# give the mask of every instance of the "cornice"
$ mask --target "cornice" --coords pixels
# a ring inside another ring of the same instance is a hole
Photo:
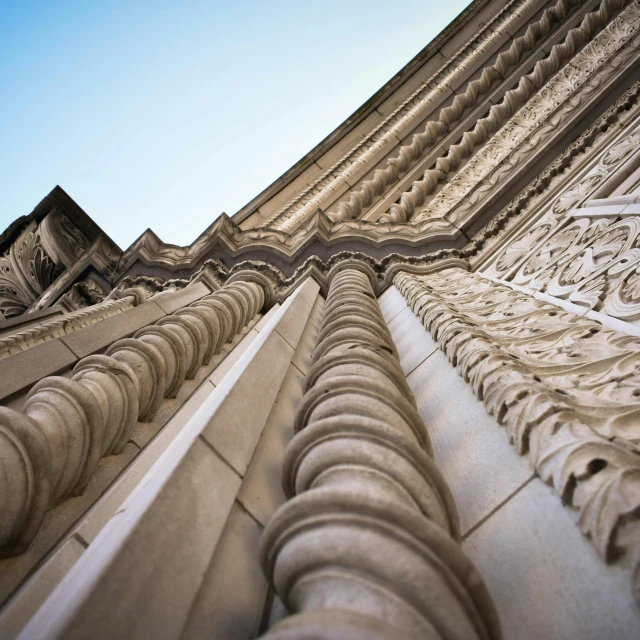
[[[318,211],[292,233],[264,228],[243,230],[232,220],[223,214],[191,246],[182,248],[166,244],[150,231],[145,233],[122,255],[117,270],[119,276],[125,275],[135,262],[139,261],[148,266],[161,266],[171,271],[194,269],[208,255],[224,253],[230,265],[243,258],[271,255],[283,264],[294,265],[312,245],[326,249],[338,248],[348,243],[350,249],[373,252],[381,259],[386,252],[393,253],[405,248],[410,253],[417,249],[424,253],[444,245],[455,246],[466,239],[460,229],[460,220],[425,216],[413,223],[377,222],[354,220],[332,223],[324,213]],[[628,62],[638,54],[629,41],[637,26],[622,15],[572,62],[571,73],[563,70],[529,107],[530,118],[519,111],[500,137],[494,136],[495,143],[489,149],[506,140],[507,150],[521,154],[529,161],[536,157],[533,153],[544,153],[558,131],[558,123],[575,122],[592,103],[594,96],[602,95],[608,85],[629,70]],[[515,158],[501,150],[502,166],[495,157],[480,156],[495,175],[503,175],[497,170],[512,170]],[[606,60],[598,60],[592,52],[599,51],[607,40],[615,44]],[[498,180],[486,179],[480,186],[486,194],[488,189],[499,190],[504,184]],[[615,58],[622,49],[626,58]],[[479,179],[468,181],[475,188]],[[630,7],[636,16],[640,14],[637,8]],[[522,164],[522,155],[514,157]],[[472,173],[475,165],[467,165]],[[537,104],[542,108],[536,113]]]
[[[446,27],[389,81],[337,128],[292,167],[232,216],[238,225],[256,210],[290,183],[317,159],[333,147],[387,99],[413,74],[454,37],[457,33],[471,22],[483,8],[489,4],[492,0],[474,0]],[[512,4],[518,0],[511,0],[508,5]]]
[[[599,28],[608,23],[613,14],[628,4],[629,0],[604,0],[598,10],[586,15],[579,26],[571,30],[563,41],[554,45],[548,56],[538,61],[532,71],[521,79],[517,87],[507,92],[502,100],[491,108],[488,115],[475,123],[473,129],[463,135],[461,141],[448,149],[423,176],[406,191],[381,219],[399,222],[411,220],[419,224],[429,218],[447,216],[460,199],[480,183],[492,167],[504,157],[505,153],[521,146],[528,133],[538,128],[541,121],[567,104],[571,93],[581,89],[593,73],[608,62],[636,31],[638,11],[632,5],[618,18],[590,42]],[[561,68],[569,60],[568,67]]]
[[[533,15],[541,3],[536,0],[512,0],[478,33],[444,64],[398,107],[357,144],[292,200],[261,223],[261,227],[272,226],[280,230],[291,231],[316,209],[337,189],[375,159],[382,150],[404,138],[415,125],[416,121],[426,116],[429,110],[451,93],[451,88],[456,86],[476,69],[479,63],[509,36],[509,30],[514,28],[526,17]]]

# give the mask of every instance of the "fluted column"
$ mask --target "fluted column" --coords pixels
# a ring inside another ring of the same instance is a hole
[[[0,556],[10,556],[22,552],[34,537],[47,510],[69,497],[81,494],[91,478],[101,457],[122,452],[137,421],[150,421],[164,398],[175,397],[185,379],[190,379],[265,305],[266,287],[257,279],[253,281],[236,281],[138,331],[135,336],[114,342],[105,354],[91,355],[80,360],[75,367],[71,378],[56,376],[44,378],[30,390],[23,413],[0,407]]]
[[[502,636],[492,600],[479,575],[458,544],[458,520],[452,495],[432,459],[429,438],[400,365],[394,344],[383,319],[366,271],[352,267],[337,271],[330,284],[325,314],[295,425],[296,434],[286,450],[283,472],[283,486],[290,499],[276,514],[264,533],[261,548],[264,571],[292,615],[278,624],[266,636],[271,639],[298,638],[498,638]]]

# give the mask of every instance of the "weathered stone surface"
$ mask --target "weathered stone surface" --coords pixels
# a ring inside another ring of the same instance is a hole
[[[524,487],[465,540],[463,547],[481,572],[496,602],[506,638],[531,640],[543,637],[552,640],[575,638],[598,640],[602,638],[636,639],[640,631],[640,613],[628,589],[628,579],[623,568],[603,565],[592,548],[587,545],[572,520],[549,488],[536,478]]]
[[[231,510],[222,536],[206,572],[205,577],[180,635],[180,640],[198,640],[206,637],[233,640],[250,640],[256,637],[262,618],[267,596],[268,586],[260,568],[258,557],[258,544],[263,528],[237,504]]]
[[[430,457],[429,439],[399,365],[395,349],[372,291],[367,269],[338,269],[333,276],[304,397],[299,407],[294,426],[296,435],[286,449],[282,483],[287,496],[296,496],[278,510],[267,526],[262,544],[262,561],[267,576],[293,616],[279,623],[268,633],[268,638],[313,636],[321,625],[327,637],[365,637],[375,627],[382,638],[431,637],[436,629],[440,634],[463,638],[500,638],[500,628],[489,596],[479,575],[459,547],[457,513],[448,489]]]
[[[99,323],[65,336],[61,340],[77,357],[81,358],[100,350],[111,344],[116,340],[133,335],[139,329],[152,323],[167,315],[155,302],[151,301],[107,319]]]
[[[502,429],[492,416],[488,415],[482,403],[474,396],[472,391],[451,367],[443,353],[438,350],[416,368],[407,380],[414,394],[420,415],[428,427],[434,452],[434,460],[444,475],[455,499],[460,517],[460,529],[463,536],[531,478],[534,472],[527,461],[522,459],[511,447]],[[416,342],[425,339],[431,342],[431,338],[421,326],[422,333],[413,337]]]
[[[286,500],[281,481],[283,453],[294,434],[293,427],[297,406],[303,394],[304,384],[304,376],[296,366],[291,365],[287,372],[247,471],[238,495],[238,499],[245,509],[265,527],[274,513]]]
[[[77,361],[77,357],[61,340],[56,339],[37,346],[27,351],[16,354],[2,361],[2,375],[0,379],[0,398],[5,398],[34,384],[45,376],[55,374],[69,367]]]
[[[70,639],[92,637],[140,637],[173,638],[178,636],[204,575],[207,563],[220,536],[241,479],[204,443],[196,438],[179,464],[164,464],[162,476],[151,477],[123,505],[120,512],[104,529],[95,543],[95,552],[83,555],[44,606],[23,631],[21,637],[62,637]],[[112,604],[120,601],[118,615],[114,617]]]
[[[416,340],[423,328],[419,321],[411,311],[411,309],[405,306],[406,308],[398,313],[389,324],[389,330],[397,347],[401,366],[405,374],[408,375],[427,358],[438,349],[435,342],[422,339]]]
[[[203,437],[240,475],[244,476],[271,409],[271,403],[267,399],[276,396],[293,354],[293,348],[275,331],[269,334],[251,367],[225,398],[220,409],[202,432]],[[236,406],[239,402],[246,408],[242,413],[238,412]],[[263,400],[255,393],[259,389]],[[264,375],[268,369],[269,377]]]

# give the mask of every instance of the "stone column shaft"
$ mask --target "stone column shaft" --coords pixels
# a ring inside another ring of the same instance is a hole
[[[318,341],[295,423],[296,434],[286,450],[282,484],[291,500],[278,511],[265,531],[261,548],[264,571],[292,615],[275,626],[266,636],[271,639],[298,638],[500,638],[501,632],[493,604],[481,578],[458,544],[458,519],[451,493],[432,459],[429,438],[399,364],[397,353],[384,321],[366,271],[350,268],[337,272],[332,279]]]
[[[33,539],[47,510],[68,498],[82,493],[92,476],[101,457],[122,452],[137,421],[151,421],[163,399],[175,397],[185,379],[191,379],[265,304],[265,287],[257,281],[236,281],[136,332],[135,337],[118,340],[103,354],[86,356],[76,364],[71,378],[56,376],[44,378],[31,389],[22,413],[6,408],[0,408],[0,555],[8,556],[20,554]]]

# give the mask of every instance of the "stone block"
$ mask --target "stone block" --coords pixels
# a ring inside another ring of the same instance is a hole
[[[314,303],[311,311],[310,318],[320,326],[324,313],[324,309],[326,302],[324,298],[320,294],[316,299]]]
[[[118,480],[87,514],[85,518],[76,531],[86,542],[90,544],[110,519],[115,515],[122,504],[131,493],[160,456],[167,448],[208,396],[213,392],[215,387],[207,380],[192,396],[139,455],[122,476]]]
[[[0,366],[2,373],[0,377],[0,399],[3,399],[15,393],[32,385],[44,377],[56,374],[74,364],[78,358],[60,339],[54,339],[35,346],[30,349],[5,358]]]
[[[285,448],[293,436],[293,425],[297,408],[303,393],[304,375],[294,366],[290,366],[276,399],[238,494],[238,500],[249,513],[265,527],[276,509],[286,501],[281,485],[282,467]]]
[[[486,411],[483,404],[473,394],[471,389],[451,366],[443,353],[438,350],[417,368],[408,378],[408,382],[415,396],[419,412],[425,423],[433,445],[435,462],[446,478],[458,508],[462,535],[476,525],[514,492],[531,478],[533,474],[526,460],[520,457],[509,443],[505,431]]]
[[[230,352],[214,371],[208,379],[216,386],[221,382],[224,377],[230,370],[253,341],[258,337],[259,333],[255,328],[249,331],[239,343],[232,348]]]
[[[495,512],[463,543],[464,548],[480,571],[495,601],[501,621],[505,638],[516,638],[520,640],[564,640],[568,639],[595,640],[606,638],[619,640],[640,638],[640,612],[632,597],[629,573],[621,568],[606,566],[586,539],[552,490],[535,478]]]
[[[403,371],[408,375],[421,363],[438,349],[437,343],[433,340],[418,318],[413,313],[407,306],[403,311],[400,311],[392,321],[388,323],[388,327],[397,349]]]
[[[254,327],[256,331],[260,332],[263,329],[280,307],[279,303],[274,304],[268,312],[261,317]]]
[[[155,322],[167,314],[156,303],[151,301],[108,318],[60,338],[70,350],[80,358],[103,349],[117,340],[133,335],[136,331]]]
[[[294,299],[289,307],[287,312],[277,323],[274,327],[278,334],[283,337],[290,346],[295,349],[305,328],[311,309],[311,305],[303,299],[304,288],[299,295]]]
[[[293,354],[293,348],[275,331],[271,331],[267,336],[242,374],[226,392],[213,416],[204,429],[202,435],[231,465],[241,476],[245,473],[265,424]]]
[[[296,350],[293,357],[292,362],[305,376],[310,365],[320,329],[319,326],[310,316],[298,343]]]
[[[309,277],[300,285],[299,290],[300,288],[299,296],[308,303],[310,307],[312,307],[320,290],[320,285],[313,277]]]
[[[403,310],[407,307],[407,303],[405,299],[395,286],[391,286],[378,298],[378,302],[385,321],[388,324]]]
[[[158,640],[177,638],[186,620],[234,502],[240,479],[200,438],[186,438],[178,446],[166,452],[161,464],[156,465],[75,565],[23,632],[22,638],[64,638],[70,640],[85,638],[154,638]]]
[[[223,532],[180,638],[182,640],[199,640],[203,638],[218,638],[228,640],[249,640],[257,637],[268,592],[268,586],[261,570],[258,554],[259,541],[263,530],[261,526],[236,503],[232,509]]]
[[[56,551],[18,593],[0,615],[0,637],[4,640],[11,640],[16,637],[29,620],[75,563],[84,551],[85,547],[75,538],[70,538]]]
[[[40,529],[27,550],[22,554],[0,560],[0,603],[6,601],[15,591],[18,586],[25,580],[64,537],[67,532],[79,521],[89,508],[104,493],[106,489],[140,451],[136,446],[129,442],[121,454],[103,458],[99,461],[96,471],[82,495],[68,499],[46,513]]]
[[[178,291],[159,293],[153,297],[153,301],[168,315],[181,308],[211,293],[210,289],[202,282],[197,282],[186,287]]]

